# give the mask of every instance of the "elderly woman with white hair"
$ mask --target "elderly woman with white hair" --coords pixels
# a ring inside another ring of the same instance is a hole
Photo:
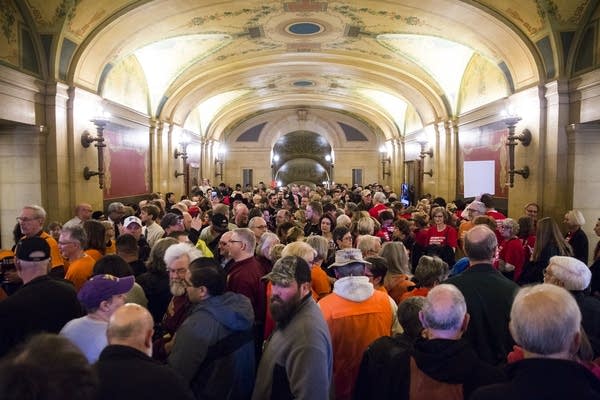
[[[560,256],[555,256],[550,258],[549,265],[544,271],[544,283],[547,283],[562,287],[569,291],[575,299],[578,305],[582,315],[582,325],[588,336],[593,349],[595,358],[600,356],[600,301],[588,294],[588,289],[591,279],[591,271],[584,263],[574,257]]]
[[[564,217],[564,223],[568,230],[565,240],[571,245],[573,251],[574,257],[580,260],[587,265],[588,263],[588,257],[589,247],[587,235],[585,233],[581,228],[585,223],[585,219],[581,211],[577,210],[569,210]]]

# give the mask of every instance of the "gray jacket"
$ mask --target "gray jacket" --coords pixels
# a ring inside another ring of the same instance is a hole
[[[318,306],[308,293],[302,301],[288,323],[277,327],[266,345],[260,363],[252,399],[257,400],[278,399],[299,399],[322,400],[329,399],[332,380],[333,358],[331,339],[328,327]]]

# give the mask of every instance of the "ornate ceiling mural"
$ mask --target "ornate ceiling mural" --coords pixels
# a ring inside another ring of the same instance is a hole
[[[370,0],[358,1],[280,0],[226,0],[218,2],[203,0],[0,0],[0,62],[37,74],[36,70],[21,64],[29,51],[19,38],[21,25],[35,37],[37,53],[33,59],[46,60],[51,55],[45,75],[105,96],[109,100],[148,112],[149,117],[171,122],[216,140],[254,116],[286,108],[292,114],[299,108],[327,110],[336,115],[352,118],[370,127],[383,141],[396,138],[442,120],[455,118],[461,111],[503,98],[512,92],[540,83],[548,73],[540,68],[542,58],[559,57],[562,44],[554,41],[552,33],[576,31],[597,5],[590,0]],[[140,90],[147,98],[146,105],[139,93],[129,100],[126,89],[145,83],[146,87]],[[536,46],[546,37],[551,44],[542,51]],[[563,63],[556,58],[557,74],[562,74]],[[63,54],[68,45],[74,51]]]

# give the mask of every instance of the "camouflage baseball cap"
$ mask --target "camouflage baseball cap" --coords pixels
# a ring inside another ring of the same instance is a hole
[[[262,277],[262,279],[271,281],[274,284],[281,286],[289,286],[295,281],[299,284],[309,282],[311,282],[311,276],[310,267],[304,259],[294,256],[287,256],[278,260],[273,267],[270,273]]]

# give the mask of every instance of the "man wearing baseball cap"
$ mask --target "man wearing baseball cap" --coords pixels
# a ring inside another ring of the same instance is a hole
[[[46,240],[37,236],[23,238],[19,243],[16,249],[15,264],[19,275],[23,281],[23,287],[6,299],[0,302],[0,358],[31,335],[40,332],[58,333],[65,323],[74,318],[80,317],[83,313],[73,285],[66,281],[48,276],[51,256],[51,249]]]
[[[334,285],[333,292],[318,302],[330,332],[333,346],[334,367],[333,374],[336,399],[350,399],[364,351],[375,340],[382,336],[390,336],[393,328],[395,311],[393,306],[394,302],[385,292],[375,290],[365,273],[367,266],[371,263],[364,260],[361,252],[357,247],[336,251],[335,262],[328,268],[333,268],[337,279]]]
[[[124,219],[123,225],[123,229],[121,234],[129,234],[133,236],[136,240],[138,245],[138,257],[140,261],[144,262],[148,259],[150,252],[151,248],[146,239],[143,235],[142,228],[142,223],[141,219],[136,216],[130,216]]]
[[[332,380],[333,356],[330,334],[318,306],[311,296],[311,274],[309,265],[304,259],[294,256],[287,256],[278,260],[273,267],[272,271],[262,278],[271,282],[272,288],[269,304],[272,317],[278,325],[266,343],[259,366],[252,399],[277,399],[281,398],[328,399]]]
[[[90,363],[94,363],[103,349],[108,345],[106,334],[109,319],[116,309],[125,304],[126,294],[133,288],[134,276],[128,276],[119,278],[108,274],[94,276],[84,284],[77,296],[87,311],[86,316],[72,320],[66,324],[59,333],[66,337],[82,351]]]

